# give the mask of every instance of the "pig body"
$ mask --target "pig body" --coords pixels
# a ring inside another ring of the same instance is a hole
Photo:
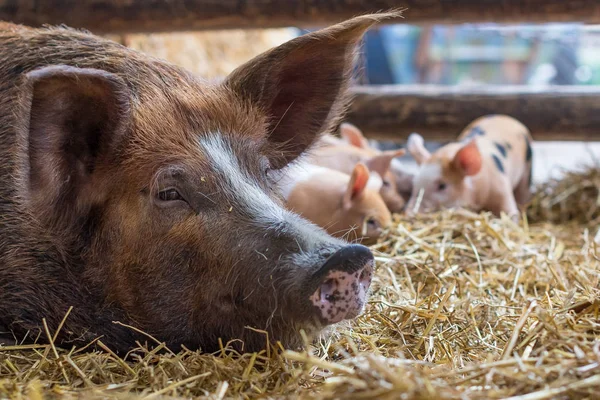
[[[323,136],[309,154],[310,163],[339,171],[347,174],[351,174],[356,164],[360,162],[365,163],[371,172],[380,176],[383,183],[380,193],[386,205],[391,212],[399,213],[404,209],[405,201],[403,194],[406,190],[408,181],[410,194],[412,177],[397,168],[391,169],[395,158],[405,154],[405,149],[384,152],[372,148],[359,130],[353,125],[345,123],[340,126],[341,138],[330,135]]]
[[[382,183],[380,177],[370,173],[365,165],[360,163],[355,165],[350,175],[328,168],[314,165],[304,162],[290,167],[284,171],[284,175],[281,179],[279,185],[288,208],[294,211],[323,228],[332,235],[346,238],[353,241],[359,240],[365,243],[373,243],[391,223],[391,215],[379,193]]]
[[[60,345],[83,345],[99,335],[106,344],[118,353],[127,351],[147,337],[114,321],[131,325],[178,349],[180,345],[210,351],[234,338],[237,349],[251,352],[265,347],[268,338],[250,327],[266,331],[269,339],[294,347],[300,343],[299,328],[314,334],[324,326],[359,315],[365,302],[374,261],[369,249],[338,240],[285,208],[274,186],[273,173],[291,163],[313,144],[320,133],[330,131],[344,106],[356,46],[365,30],[387,14],[361,17],[294,39],[241,65],[221,83],[209,84],[181,69],[84,32],[63,28],[36,29],[0,23],[0,205],[0,322],[17,340],[37,338],[44,317],[54,333],[70,306],[74,307],[55,341]]]
[[[417,205],[421,211],[433,211],[449,207],[467,207],[477,211],[486,210],[498,215],[503,212],[514,218],[518,217],[519,206],[526,204],[530,196],[532,161],[531,137],[529,131],[523,124],[511,117],[503,115],[491,115],[479,118],[468,125],[458,137],[458,142],[448,144],[431,154],[424,148],[423,138],[416,134],[410,135],[408,143],[408,149],[419,165],[419,170],[414,179],[412,196],[407,206],[407,211],[414,212]]]

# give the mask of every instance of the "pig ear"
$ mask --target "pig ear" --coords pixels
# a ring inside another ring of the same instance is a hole
[[[28,127],[29,192],[32,200],[42,210],[54,210],[61,209],[75,217],[76,209],[85,207],[87,197],[97,196],[97,185],[93,184],[91,178],[101,159],[107,160],[114,153],[115,147],[124,134],[130,118],[129,93],[125,83],[115,75],[104,71],[63,66],[49,66],[26,74],[25,110]]]
[[[475,140],[471,140],[471,141],[460,149],[456,154],[453,160],[453,166],[461,173],[465,176],[469,176],[476,175],[481,169],[482,165],[482,161],[481,154],[479,150]]]
[[[362,163],[357,163],[354,168],[346,191],[343,200],[343,205],[346,210],[351,207],[353,201],[354,201],[362,195],[367,187],[369,180],[370,174],[368,169],[366,165]]]
[[[347,123],[340,124],[340,134],[342,138],[343,138],[352,145],[356,147],[365,149],[369,148],[369,144],[367,140],[359,129],[355,126],[351,124]]]
[[[419,165],[427,161],[431,156],[431,155],[424,145],[424,140],[422,136],[416,133],[412,133],[408,138],[407,144],[407,148],[409,152],[415,160]]]
[[[385,151],[378,155],[371,158],[365,162],[370,171],[376,172],[382,177],[390,170],[391,163],[394,158],[402,156],[406,153],[406,149],[398,149],[400,150]]]
[[[266,150],[271,159],[272,168],[281,168],[299,156],[317,139],[319,134],[331,132],[346,104],[346,91],[351,78],[357,45],[367,29],[384,18],[400,16],[396,13],[383,13],[357,17],[321,30],[303,35],[262,54],[239,67],[226,78],[224,85],[232,90],[244,99],[248,99],[266,113],[268,119],[267,134],[269,145]]]

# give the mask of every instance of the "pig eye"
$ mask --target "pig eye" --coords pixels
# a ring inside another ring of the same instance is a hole
[[[390,186],[390,182],[387,180],[383,180],[383,186],[388,187]]]
[[[368,225],[374,228],[378,228],[379,227],[379,223],[378,222],[375,218],[371,217],[369,217],[366,221]]]
[[[165,202],[170,201],[177,201],[181,200],[181,201],[185,200],[183,198],[177,190],[173,188],[163,190],[158,193],[158,199]]]
[[[447,186],[445,182],[442,182],[438,183],[438,188],[437,186],[438,191],[442,191],[446,189],[446,185]]]

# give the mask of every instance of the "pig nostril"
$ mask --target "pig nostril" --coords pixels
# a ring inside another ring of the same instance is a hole
[[[335,285],[335,281],[332,279],[327,279],[321,286],[319,290],[320,290],[320,296],[322,301],[335,301],[334,289]]]
[[[367,291],[371,283],[373,272],[373,266],[372,262],[369,262],[361,272],[360,276],[359,277],[359,282],[361,286],[363,286],[364,290]]]

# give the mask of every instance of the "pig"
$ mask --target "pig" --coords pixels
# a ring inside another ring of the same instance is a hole
[[[445,208],[460,207],[469,208],[475,211],[488,211],[498,216],[503,212],[517,221],[519,214],[519,207],[529,202],[532,173],[532,139],[528,128],[516,119],[505,115],[488,115],[476,119],[465,128],[458,137],[458,141],[447,144],[431,154],[425,149],[423,137],[415,133],[411,134],[408,139],[408,150],[419,165],[419,169],[414,178],[412,195],[407,205],[407,213],[412,214],[418,211],[432,212]],[[418,210],[415,210],[419,198]]]
[[[397,157],[401,157],[407,152],[404,150],[397,153],[398,155],[391,160],[390,167],[391,182],[395,185],[396,190],[402,197],[405,203],[409,200],[412,192],[412,182],[414,175]],[[372,154],[372,156],[388,153],[389,154],[391,152],[383,152],[373,147],[365,137],[360,129],[358,129],[354,124],[345,123],[340,125],[340,132],[341,136],[346,142],[351,144],[356,147],[361,148]]]
[[[85,345],[98,336],[114,351],[124,353],[151,335],[174,350],[183,346],[204,351],[219,349],[219,339],[241,351],[257,351],[278,341],[286,347],[301,346],[300,328],[312,336],[341,321],[355,318],[364,310],[374,266],[373,254],[367,247],[338,239],[286,208],[272,175],[306,152],[322,133],[332,132],[344,110],[357,47],[366,29],[397,12],[360,16],[289,41],[241,65],[220,82],[209,83],[176,66],[84,32],[64,27],[33,28],[6,23],[0,24],[0,150],[3,161],[0,165],[0,324],[17,339],[47,338],[41,326],[44,318],[53,335],[70,306],[74,306],[54,342],[62,346]]]
[[[394,158],[405,154],[405,149],[390,151],[379,151],[370,147],[360,131],[353,125],[344,122],[340,127],[341,139],[331,135],[324,136],[311,151],[309,155],[310,162],[316,165],[334,169],[347,174],[351,174],[356,164],[362,162],[373,172],[381,177],[383,184],[380,191],[381,196],[389,210],[394,213],[399,213],[404,209],[405,201],[398,191],[397,184],[398,178],[392,173],[390,166]],[[355,141],[354,131],[365,141]]]
[[[391,223],[391,215],[379,193],[382,183],[381,179],[376,175],[370,173],[366,165],[360,162],[355,165],[351,175],[345,174],[336,170],[304,162],[292,166],[285,170],[279,181],[279,185],[287,207],[320,226],[333,236],[344,237],[353,241],[360,241],[364,244],[373,244]]]

